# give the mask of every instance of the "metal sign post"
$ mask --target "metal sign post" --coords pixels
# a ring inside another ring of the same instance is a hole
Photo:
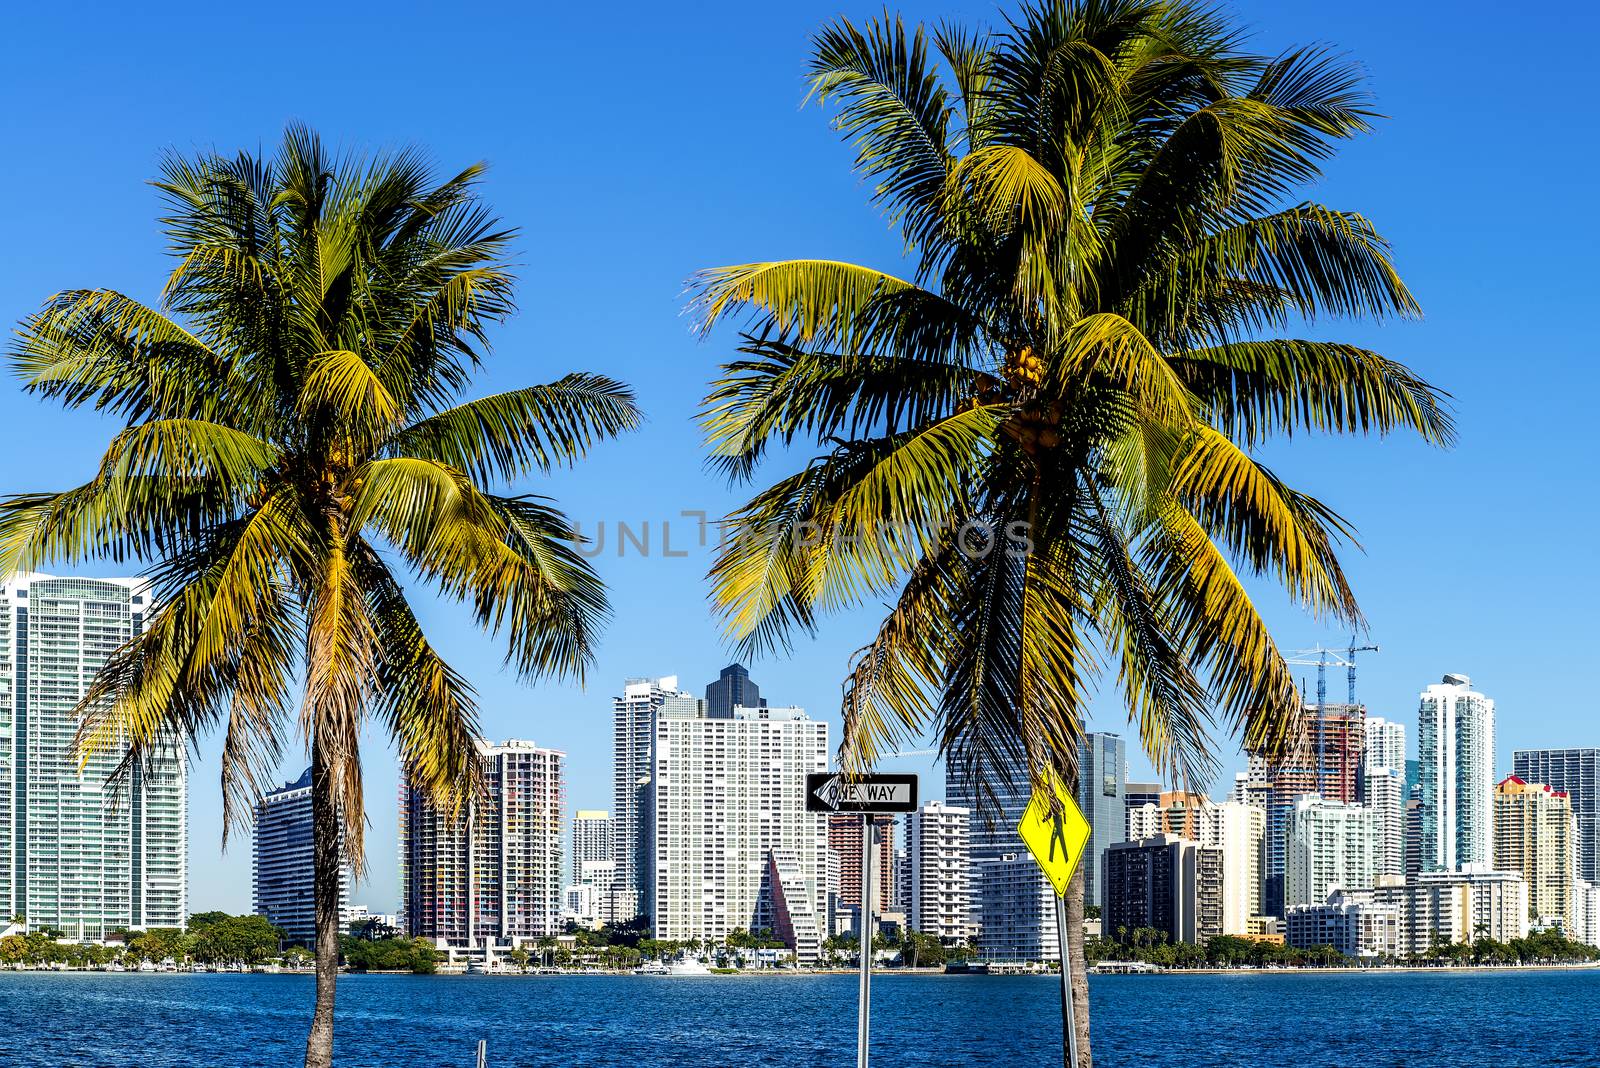
[[[1061,962],[1062,1008],[1064,1031],[1064,1051],[1066,1068],[1078,1068],[1079,1064],[1076,1028],[1071,981],[1070,953],[1068,938],[1068,927],[1064,897],[1056,896],[1055,901],[1055,914]]]
[[[806,811],[814,812],[859,814],[862,820],[861,887],[858,930],[859,966],[857,1068],[869,1068],[870,988],[874,926],[873,864],[878,831],[873,817],[916,811],[919,779],[913,774],[869,774],[851,775],[824,772],[808,774],[806,785]]]
[[[860,919],[858,933],[858,941],[860,968],[858,1003],[858,1045],[857,1068],[868,1068],[869,1057],[871,960],[873,933],[873,885],[872,874],[876,828],[872,814],[862,814],[862,866]]]

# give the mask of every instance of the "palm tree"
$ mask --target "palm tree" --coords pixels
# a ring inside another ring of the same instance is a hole
[[[329,1065],[339,941],[337,895],[340,865],[362,869],[364,813],[358,738],[373,716],[393,738],[412,786],[447,813],[460,814],[480,782],[473,689],[433,649],[409,606],[402,573],[470,606],[478,624],[507,640],[509,662],[522,677],[582,677],[608,606],[601,583],[576,550],[570,525],[546,497],[497,495],[485,487],[578,462],[591,445],[639,423],[629,389],[586,372],[461,403],[489,348],[488,327],[513,312],[513,281],[504,259],[513,237],[477,198],[478,165],[440,182],[415,150],[371,159],[333,157],[310,130],[291,128],[275,156],[167,158],[157,185],[168,203],[164,227],[175,262],[158,308],[105,288],[62,292],[22,323],[12,358],[27,390],[71,407],[92,406],[126,421],[90,480],[65,492],[17,494],[0,503],[0,571],[97,559],[147,561],[156,604],[142,632],[115,653],[85,692],[79,754],[126,746],[125,774],[137,774],[149,756],[221,728],[225,823],[241,823],[296,728],[311,752],[314,823],[317,990],[305,1064]]]
[[[1368,130],[1373,117],[1357,69],[1317,49],[1256,56],[1220,12],[1168,0],[1040,0],[989,33],[952,26],[908,29],[898,18],[830,24],[813,39],[812,96],[831,107],[878,204],[901,229],[911,260],[907,275],[825,259],[790,259],[711,268],[694,279],[694,305],[705,330],[732,318],[745,323],[739,355],[712,386],[704,415],[713,462],[734,482],[753,481],[768,455],[812,444],[821,452],[760,490],[730,516],[712,573],[713,599],[745,656],[782,648],[838,608],[892,598],[886,618],[846,671],[841,761],[853,770],[930,731],[994,813],[994,789],[1020,761],[1036,788],[1057,774],[1073,790],[1090,689],[1111,670],[1133,726],[1160,774],[1203,785],[1211,772],[1214,721],[1269,757],[1296,743],[1301,710],[1290,673],[1246,590],[1245,574],[1274,581],[1311,612],[1360,626],[1361,613],[1336,554],[1351,529],[1331,508],[1280,480],[1255,454],[1275,435],[1409,431],[1442,446],[1454,433],[1440,393],[1399,363],[1352,344],[1294,338],[1294,325],[1318,317],[1389,319],[1419,312],[1375,227],[1360,215],[1293,199],[1339,142]],[[1067,894],[1081,1064],[1090,1063],[1080,873]]]

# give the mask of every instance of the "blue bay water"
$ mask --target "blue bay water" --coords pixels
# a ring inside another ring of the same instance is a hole
[[[1260,974],[1094,977],[1091,992],[1098,1068],[1188,1068],[1489,1065],[1510,1059],[1544,1067],[1600,1064],[1600,971]],[[473,1064],[476,1040],[487,1039],[492,1067],[561,1065],[626,1068],[687,1065],[846,1068],[854,1064],[855,978],[834,975],[655,978],[626,976],[476,977],[345,976],[340,979],[336,1063],[343,1068],[454,1068]],[[312,984],[306,976],[5,973],[0,973],[0,1064],[7,1068],[235,1066],[239,1068],[293,1068],[301,1058]],[[873,1063],[880,1068],[1060,1065],[1059,984],[1049,977],[886,976],[873,979]]]

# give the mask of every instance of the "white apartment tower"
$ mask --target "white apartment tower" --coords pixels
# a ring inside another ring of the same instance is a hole
[[[1362,763],[1366,767],[1384,767],[1396,769],[1404,773],[1405,767],[1405,735],[1404,724],[1379,717],[1368,717],[1365,722],[1363,741]]]
[[[1354,890],[1374,887],[1379,843],[1377,815],[1365,806],[1326,800],[1314,793],[1300,796],[1289,814],[1285,847],[1285,906],[1324,904],[1332,890]]]
[[[311,769],[307,769],[299,779],[264,794],[255,807],[252,840],[252,908],[284,932],[285,943],[313,947],[316,939],[312,794]],[[349,870],[341,867],[338,898],[341,926],[348,910]]]
[[[81,767],[70,749],[79,723],[75,712],[86,686],[115,650],[142,631],[152,606],[145,580],[78,578],[21,573],[0,581],[0,917],[25,916],[31,928],[57,928],[74,940],[100,940],[116,928],[182,927],[187,917],[187,763],[180,744],[150,752],[130,776],[113,779],[127,750],[101,751]]]
[[[910,864],[910,910],[907,921],[913,930],[935,937],[948,944],[963,941],[972,933],[973,900],[970,813],[968,809],[930,800],[909,816],[908,828],[908,852]]]
[[[720,942],[731,930],[767,927],[786,936],[803,964],[816,956],[827,914],[828,848],[825,817],[805,811],[806,775],[828,769],[828,726],[794,707],[735,707],[730,718],[709,718],[700,702],[667,700],[657,708],[653,748],[654,761],[644,793],[653,830],[652,917],[656,938]]]
[[[678,688],[678,676],[626,679],[623,695],[613,699],[614,721],[612,838],[616,885],[621,910],[648,915],[655,897],[651,880],[655,853],[651,794],[655,762],[654,749],[658,713],[667,708],[674,716],[696,715],[703,705],[700,699]]]
[[[403,778],[400,787],[400,870],[406,934],[431,940],[438,948],[452,950],[505,950],[561,931],[564,780],[565,753],[526,741],[509,740],[499,745],[477,743],[485,790],[457,820],[437,810]]]
[[[1418,731],[1420,807],[1420,860],[1423,871],[1456,870],[1466,866],[1492,864],[1494,721],[1494,701],[1471,689],[1470,677],[1460,674],[1446,674],[1441,683],[1428,686],[1420,696]]]
[[[1378,852],[1376,864],[1376,875],[1400,875],[1405,873],[1405,791],[1404,768],[1376,765],[1362,768],[1362,788],[1364,803],[1375,815],[1378,831]]]

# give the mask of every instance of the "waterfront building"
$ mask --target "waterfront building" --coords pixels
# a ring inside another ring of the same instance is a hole
[[[742,664],[734,663],[722,669],[718,679],[708,684],[705,689],[705,706],[707,718],[716,719],[731,719],[735,707],[762,708],[766,702],[761,698],[759,686],[751,679],[746,668]]]
[[[1576,869],[1575,828],[1570,797],[1546,784],[1530,783],[1512,774],[1497,784],[1494,797],[1494,857],[1497,870],[1519,873],[1527,883],[1532,915],[1543,926],[1559,925],[1568,934],[1576,930],[1576,885],[1579,879]]]
[[[910,863],[910,905],[908,919],[912,929],[951,944],[965,941],[973,932],[973,913],[972,856],[970,846],[971,812],[963,807],[951,806],[939,801],[927,801],[908,817],[908,852]]]
[[[1053,887],[1029,854],[1012,853],[974,863],[974,874],[980,913],[985,918],[978,935],[978,952],[982,958],[993,961],[1022,962],[1051,962],[1060,960],[1059,940],[1054,920],[1055,896]]]
[[[1134,840],[1164,834],[1180,837],[1222,850],[1224,903],[1223,934],[1244,936],[1249,932],[1251,919],[1263,913],[1262,882],[1265,840],[1265,810],[1236,800],[1216,804],[1200,793],[1166,792],[1160,796],[1161,805],[1146,804],[1128,814]]]
[[[907,849],[903,845],[896,848],[893,859],[893,895],[891,911],[909,915],[910,905],[910,861]]]
[[[1441,683],[1428,686],[1421,694],[1418,727],[1420,814],[1420,858],[1422,871],[1446,870],[1492,863],[1492,782],[1494,747],[1494,702],[1471,688],[1470,678],[1463,674],[1446,674]]]
[[[1165,932],[1170,940],[1200,943],[1223,932],[1223,850],[1171,835],[1160,834],[1143,839],[1110,845],[1105,856],[1107,903],[1102,916],[1102,930],[1114,938],[1123,929],[1153,928]]]
[[[1323,904],[1332,890],[1370,888],[1374,884],[1379,843],[1376,813],[1364,806],[1328,800],[1315,793],[1299,796],[1290,816],[1286,840],[1285,905]]]
[[[573,818],[570,884],[567,895],[568,911],[576,921],[586,926],[613,925],[631,920],[637,913],[636,899],[619,885],[613,835],[613,821],[606,810],[578,810]],[[582,903],[588,911],[575,911],[573,903]],[[586,888],[586,893],[573,893],[575,887]]]
[[[1393,904],[1401,910],[1401,955],[1423,956],[1436,944],[1471,942],[1481,935],[1503,942],[1525,937],[1529,930],[1527,885],[1520,875],[1478,865],[1455,871],[1427,871],[1407,879],[1391,876],[1379,877],[1373,893],[1376,901]]]
[[[1306,705],[1299,730],[1280,756],[1270,759],[1260,752],[1249,754],[1248,782],[1265,785],[1256,787],[1266,812],[1263,906],[1265,913],[1282,917],[1285,900],[1286,843],[1290,818],[1299,797],[1314,793],[1328,801],[1354,803],[1360,800],[1360,773],[1364,748],[1365,707],[1358,704]]]
[[[618,908],[633,915],[649,915],[655,899],[652,880],[656,850],[653,824],[653,782],[657,720],[664,709],[679,717],[699,714],[704,702],[678,688],[678,676],[626,679],[623,695],[613,699],[614,724],[612,838]]]
[[[127,748],[112,746],[81,763],[70,750],[80,722],[76,709],[89,682],[117,649],[142,631],[153,608],[148,583],[143,579],[58,577],[26,572],[0,580],[0,920],[25,915],[29,929],[56,929],[75,941],[104,940],[113,930],[184,926],[187,919],[187,758],[181,744],[153,747],[129,774],[120,774]]]
[[[1513,773],[1529,783],[1543,783],[1568,794],[1575,819],[1577,868],[1580,877],[1590,883],[1600,885],[1600,748],[1520,749],[1513,752]]]
[[[571,881],[576,884],[593,884],[594,865],[613,861],[612,821],[608,812],[603,810],[577,810],[574,815],[572,829]]]
[[[950,746],[945,759],[946,804],[953,808],[965,809],[969,814],[969,848],[972,867],[986,861],[999,859],[1007,855],[1028,855],[1028,850],[1016,829],[1033,793],[1024,754],[1014,751],[1001,752],[998,765],[985,768],[984,782],[978,780],[962,746],[958,742]],[[1001,918],[998,922],[1023,924],[1054,923],[1053,911],[1036,915]],[[911,912],[911,860],[908,852],[902,904],[915,928],[915,917]],[[973,909],[969,922],[979,928],[985,922],[982,912],[982,895],[974,892]],[[1032,900],[1031,895],[1018,899],[1025,905]]]
[[[516,739],[493,746],[479,739],[477,747],[484,788],[458,818],[439,810],[402,773],[399,825],[401,886],[407,935],[428,939],[441,950],[493,953],[561,932],[564,775],[565,753]]]
[[[656,938],[684,941],[721,942],[733,929],[787,929],[790,946],[804,964],[815,958],[828,915],[828,844],[825,817],[806,811],[806,775],[828,770],[828,724],[811,720],[800,707],[735,707],[729,719],[710,719],[701,701],[664,701],[655,712],[654,762],[643,795],[649,803],[654,852],[649,882],[655,890],[650,912]]]
[[[255,913],[264,917],[284,932],[285,945],[315,946],[316,930],[311,772],[309,768],[296,780],[264,794],[255,807],[252,840],[252,906]],[[347,930],[353,914],[348,905],[350,882],[348,869],[340,868],[338,898],[341,915],[340,931]]]
[[[1100,874],[1105,846],[1126,839],[1127,812],[1124,796],[1124,785],[1126,774],[1126,749],[1124,739],[1116,733],[1086,733],[1079,748],[1079,779],[1077,800],[1090,829],[1090,836],[1081,863],[1084,879],[1084,900],[1091,904],[1104,905]]]
[[[1590,945],[1600,946],[1600,887],[1581,879],[1576,882],[1574,893],[1574,930],[1570,937]]]
[[[1377,902],[1374,889],[1333,891],[1321,904],[1292,904],[1287,907],[1284,922],[1286,944],[1305,949],[1329,944],[1347,957],[1372,958],[1395,956],[1401,952],[1401,912],[1399,904],[1392,900]]]
[[[837,894],[842,906],[859,910],[862,900],[862,834],[865,826],[860,815],[837,813],[827,816],[828,847],[837,857]],[[894,898],[895,819],[886,816],[875,818],[876,842],[874,868],[872,873],[873,893],[873,912],[899,911]]]

